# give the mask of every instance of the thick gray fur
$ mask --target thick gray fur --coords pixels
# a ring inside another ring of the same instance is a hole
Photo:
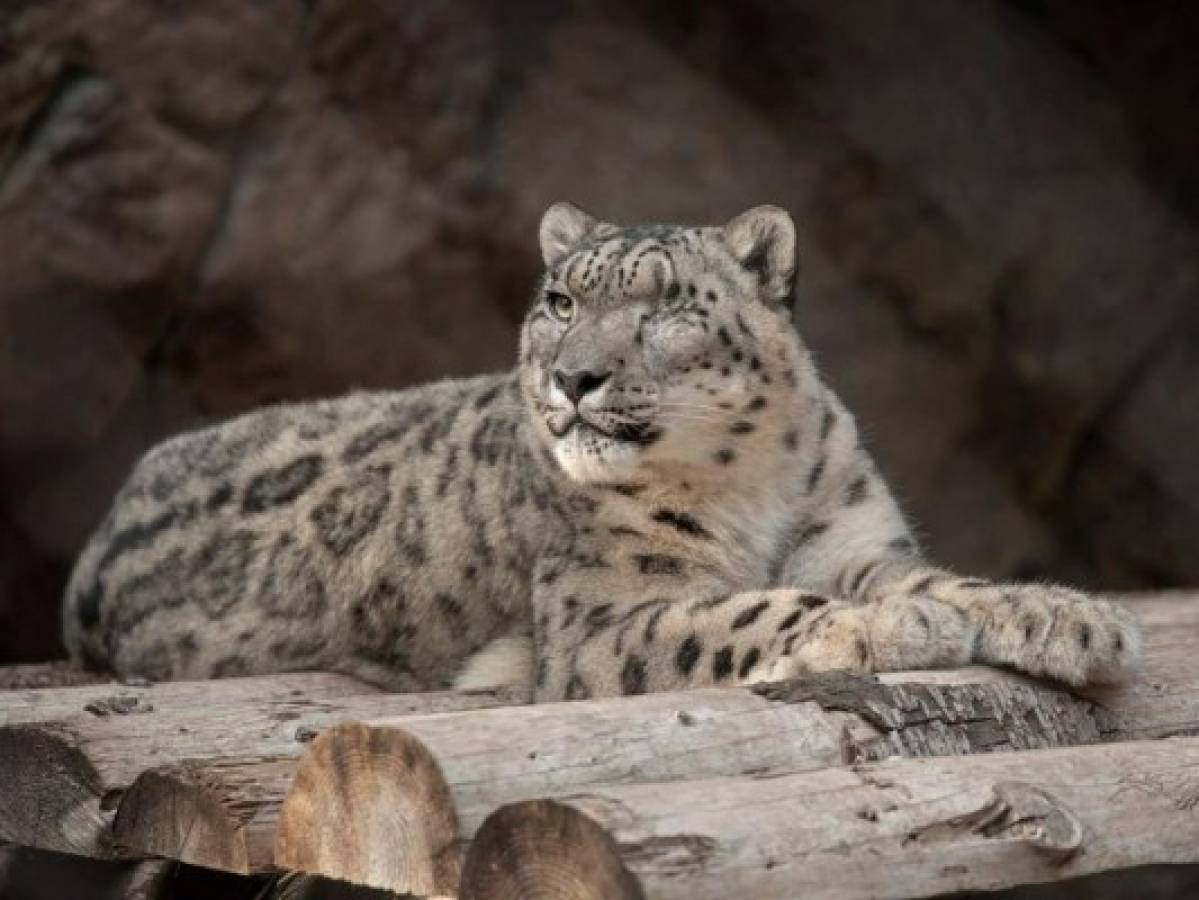
[[[523,329],[518,366],[504,374],[267,409],[163,443],[143,458],[78,560],[66,594],[63,628],[72,657],[86,665],[157,679],[197,678],[315,668],[343,671],[401,691],[533,681],[543,701],[752,681],[832,668],[873,671],[991,662],[1077,684],[1120,679],[1133,667],[1141,645],[1137,625],[1124,609],[1066,588],[958,577],[928,564],[859,438],[853,418],[821,380],[791,320],[789,303],[796,265],[795,225],[783,210],[759,206],[719,228],[621,227],[597,221],[570,204],[555,204],[541,221],[541,250],[546,264]]]

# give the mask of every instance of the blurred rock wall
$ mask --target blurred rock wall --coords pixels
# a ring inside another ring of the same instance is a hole
[[[760,201],[787,205],[799,221],[803,261],[798,320],[938,558],[977,573],[1057,576],[1107,588],[1199,583],[1199,237],[1199,73],[1193,51],[1199,31],[1195,5],[1128,3],[756,0],[748,2],[388,2],[384,0],[7,0],[0,8],[0,661],[56,653],[58,596],[71,560],[135,457],[164,435],[269,402],[507,367],[536,265],[535,222],[548,202],[567,197],[610,219],[717,223]]]

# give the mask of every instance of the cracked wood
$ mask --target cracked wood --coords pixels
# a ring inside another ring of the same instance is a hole
[[[642,880],[648,897],[685,900],[746,896],[758,898],[876,898],[925,896],[1066,879],[1146,863],[1199,863],[1199,738],[1172,739],[929,759],[896,759],[791,775],[704,779],[689,783],[607,786],[556,798],[588,815],[612,833],[630,870]]]

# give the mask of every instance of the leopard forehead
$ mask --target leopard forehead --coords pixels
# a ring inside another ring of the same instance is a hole
[[[752,293],[753,283],[729,252],[718,229],[657,224],[624,227],[604,224],[598,227],[560,260],[546,269],[542,285],[544,289],[563,292],[584,303],[612,305],[622,303],[673,299],[699,276],[707,275],[723,289],[719,293],[735,298]]]
[[[632,358],[642,358],[658,376],[691,365],[703,365],[699,358],[710,355],[708,344],[723,352],[736,342],[748,355],[756,349],[777,351],[779,344],[787,345],[786,355],[801,351],[802,343],[792,324],[790,303],[764,298],[765,275],[751,257],[736,256],[726,228],[652,224],[623,226],[596,222],[548,261],[536,289],[521,333],[521,366],[544,367],[565,357],[604,355],[627,350]],[[550,300],[563,295],[573,304],[573,322],[555,321]]]

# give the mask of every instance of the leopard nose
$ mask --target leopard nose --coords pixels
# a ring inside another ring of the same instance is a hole
[[[563,392],[571,402],[577,405],[586,395],[596,390],[610,378],[612,372],[595,372],[582,370],[570,371],[558,369],[553,372],[554,382]]]

